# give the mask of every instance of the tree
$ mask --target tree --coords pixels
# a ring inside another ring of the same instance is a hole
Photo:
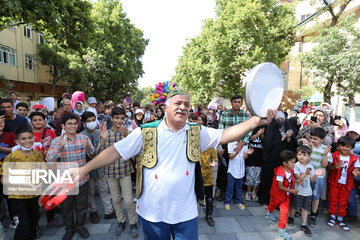
[[[139,87],[135,89],[136,91],[131,94],[131,100],[132,102],[136,102],[140,103],[141,106],[146,106],[144,105],[149,104],[150,100],[151,93],[152,91],[152,87],[150,86],[146,87],[140,88]]]
[[[0,75],[0,99],[1,97],[6,98],[10,97],[9,96],[9,94],[14,85],[14,83],[13,83],[8,80],[2,75]]]
[[[38,45],[38,51],[37,55],[40,62],[43,65],[49,66],[50,68],[49,72],[52,77],[53,78],[48,80],[52,83],[51,89],[50,96],[54,96],[54,92],[56,85],[60,82],[67,82],[72,84],[73,88],[79,88],[84,87],[84,81],[87,74],[87,70],[85,65],[78,52],[74,51],[67,50],[60,47],[56,42],[51,42],[53,43],[49,43]]]
[[[92,23],[90,19],[90,14],[92,5],[88,1],[78,0],[25,0],[8,0],[4,1],[0,1],[0,31],[9,26],[14,25],[27,24],[31,25],[34,29],[58,40],[62,47],[67,47],[78,50],[85,47],[91,37],[92,29]]]
[[[229,97],[233,94],[242,92],[242,80],[245,75],[245,71],[262,62],[269,61],[279,65],[284,61],[287,56],[294,41],[294,23],[295,23],[293,6],[289,4],[280,4],[275,0],[251,0],[247,1],[237,0],[217,0],[216,5],[216,10],[217,18],[206,20],[199,36],[190,40],[183,50],[183,53],[176,68],[176,75],[172,78],[177,83],[193,93],[193,101],[196,102],[200,100],[204,102],[209,102],[214,96]]]
[[[360,54],[358,50],[360,46],[360,34],[354,27],[355,19],[353,15],[339,20],[339,24],[335,27],[327,28],[323,29],[320,34],[315,40],[316,46],[309,52],[305,53],[300,57],[304,67],[304,74],[312,79],[312,84],[324,94],[324,102],[330,102],[330,97],[334,95],[335,93],[331,87],[329,90],[329,86],[335,84],[336,88],[336,93],[344,97],[345,102],[347,102],[351,110],[351,120],[355,120],[355,102],[354,100],[355,94],[360,92],[360,68],[359,64],[360,60]]]
[[[89,78],[91,94],[99,98],[110,98],[115,101],[120,100],[120,96],[137,87],[137,80],[143,73],[141,59],[149,40],[144,39],[142,31],[134,26],[126,16],[122,9],[121,3],[117,0],[100,0],[93,4],[92,18],[95,26],[95,34],[84,58],[87,67],[90,73]]]

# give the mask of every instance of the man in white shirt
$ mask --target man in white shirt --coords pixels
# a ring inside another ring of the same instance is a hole
[[[179,93],[171,95],[166,103],[166,114],[164,120],[159,123],[157,127],[157,164],[151,168],[143,168],[143,185],[141,195],[137,202],[136,210],[139,216],[139,222],[143,230],[144,239],[159,240],[170,239],[170,235],[175,239],[189,239],[198,240],[197,207],[197,200],[195,194],[195,164],[187,159],[187,134],[190,127],[186,122],[188,118],[190,109],[190,99],[187,95],[179,91]],[[141,128],[137,128],[127,137],[114,145],[106,149],[95,158],[79,170],[80,178],[90,171],[114,162],[122,157],[125,161],[141,153],[143,142]],[[276,111],[268,110],[267,119],[263,119],[255,117],[241,124],[223,130],[217,129],[213,129],[201,126],[200,135],[200,150],[204,151],[209,148],[215,147],[219,144],[223,144],[234,141],[243,137],[257,126],[268,124],[276,115]]]

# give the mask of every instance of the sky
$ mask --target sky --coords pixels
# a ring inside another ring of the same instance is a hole
[[[145,53],[142,59],[144,75],[138,80],[140,87],[153,86],[159,82],[169,81],[175,73],[175,68],[177,64],[178,58],[182,53],[182,47],[186,46],[187,40],[200,34],[204,19],[215,17],[215,0],[121,0],[123,8],[131,22],[137,27],[143,30],[145,39],[149,39],[149,43],[146,48]]]

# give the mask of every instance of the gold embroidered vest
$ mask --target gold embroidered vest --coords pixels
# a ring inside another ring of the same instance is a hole
[[[136,198],[140,198],[142,192],[143,180],[143,168],[145,167],[150,169],[156,166],[158,161],[157,150],[157,142],[158,137],[157,132],[157,127],[162,120],[158,121],[142,125],[141,124],[143,142],[142,149],[141,153],[136,157],[136,166],[137,170],[136,181]],[[186,152],[188,160],[195,163],[200,161],[200,156],[201,152],[200,147],[200,135],[201,125],[190,125],[190,129],[186,131],[187,133],[187,143]]]

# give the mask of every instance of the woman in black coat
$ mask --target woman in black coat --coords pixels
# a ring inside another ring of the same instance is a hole
[[[279,159],[280,153],[284,150],[289,150],[295,152],[297,147],[297,141],[290,126],[288,121],[283,114],[280,113],[276,119],[274,118],[270,123],[265,132],[265,136],[263,146],[263,165],[261,175],[261,180],[259,192],[258,194],[259,198],[259,202],[262,204],[268,205],[270,201],[270,191],[273,179],[274,173],[274,169],[280,165]]]

